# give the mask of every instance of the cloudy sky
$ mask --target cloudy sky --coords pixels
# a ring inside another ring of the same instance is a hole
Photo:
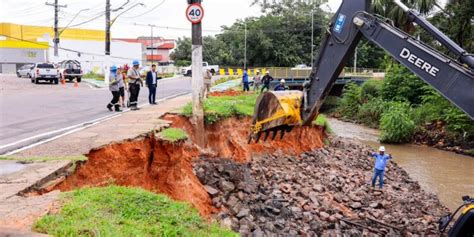
[[[133,38],[140,36],[150,36],[150,28],[147,24],[153,24],[159,26],[154,29],[155,35],[171,38],[175,38],[183,36],[190,36],[190,23],[186,20],[185,11],[187,4],[185,0],[130,0],[125,9],[135,6],[120,16],[112,27],[112,37]],[[203,0],[205,14],[203,22],[203,33],[206,35],[219,33],[222,25],[230,25],[237,19],[260,15],[260,8],[256,6],[250,6],[251,0]],[[53,7],[45,5],[45,0],[0,0],[0,22],[7,22],[32,25],[52,26],[54,22],[54,11]],[[81,13],[72,21],[71,26],[78,25],[77,28],[104,29],[105,21],[104,13],[105,7],[105,0],[59,0],[60,5],[67,5],[67,8],[61,8],[59,25],[63,27],[73,20],[74,15],[82,9],[90,9]],[[324,9],[336,11],[342,0],[330,0]],[[128,0],[111,0],[112,9],[117,8]],[[112,18],[121,12],[122,11],[112,13]],[[144,7],[137,4],[144,3]],[[46,0],[51,2],[55,0]]]
[[[136,6],[118,17],[112,28],[112,37],[134,38],[138,36],[146,36],[150,35],[150,28],[147,24],[153,24],[159,26],[153,30],[158,35],[169,38],[174,38],[190,35],[190,23],[186,20],[185,11],[187,4],[185,0],[130,0],[125,9],[135,5]],[[203,23],[203,34],[217,34],[223,25],[231,25],[236,19],[240,19],[251,16],[256,16],[260,15],[260,8],[257,6],[250,6],[251,0],[203,0],[203,4],[205,12]],[[46,6],[44,0],[0,0],[1,17],[0,22],[7,22],[32,25],[52,26],[54,23],[54,9],[50,6]],[[58,0],[61,5],[67,4],[67,8],[61,8],[59,26],[65,26],[70,22],[76,13],[83,9],[89,8],[91,10],[83,11],[72,21],[71,26],[82,24],[77,28],[104,29],[105,21],[104,13],[105,7],[105,0]],[[342,0],[329,0],[329,7],[336,10]],[[111,0],[112,8],[117,8],[127,1],[125,0]],[[145,3],[144,8],[136,3]],[[113,13],[112,18],[118,14]],[[48,0],[48,2],[54,2],[54,0]]]

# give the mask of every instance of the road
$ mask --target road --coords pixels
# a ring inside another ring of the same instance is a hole
[[[108,88],[94,88],[86,83],[79,83],[79,87],[74,87],[74,83],[69,83],[56,85],[47,83],[41,84],[32,84],[28,78],[18,78],[13,74],[0,74],[0,155],[12,150],[64,132],[73,125],[81,126],[85,123],[98,119],[113,115],[118,113],[107,111],[106,106],[112,97]],[[191,78],[181,78],[159,81],[157,92],[157,99],[190,92],[191,88]],[[140,92],[139,104],[148,104],[148,90],[144,86]]]

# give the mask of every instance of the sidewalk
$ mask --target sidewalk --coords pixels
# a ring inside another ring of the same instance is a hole
[[[107,144],[137,137],[154,129],[158,129],[168,126],[168,122],[158,118],[167,112],[174,111],[191,101],[191,95],[186,95],[170,99],[155,106],[146,106],[141,108],[141,110],[121,113],[117,113],[118,116],[95,125],[57,139],[26,150],[14,155],[14,157],[61,157],[76,156],[86,154],[93,148],[96,148]],[[0,233],[3,234],[8,229],[13,228],[23,230],[29,230],[36,219],[37,218],[47,213],[58,197],[59,192],[53,192],[41,196],[23,197],[16,195],[21,191],[69,164],[70,160],[61,160],[59,161],[35,162],[24,165],[21,170],[5,174],[0,176],[0,217]]]

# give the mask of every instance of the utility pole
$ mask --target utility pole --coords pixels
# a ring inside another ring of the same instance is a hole
[[[104,81],[106,85],[108,85],[110,73],[110,35],[111,21],[110,17],[111,13],[111,7],[110,0],[106,0],[105,13],[106,22],[105,29],[105,47],[104,68]]]
[[[247,23],[245,19],[244,32],[244,52],[245,50],[244,55],[244,70],[246,70],[247,66],[246,68],[247,60]]]
[[[156,25],[149,24],[149,25],[151,29],[151,64],[150,66],[154,64],[154,58],[153,43],[154,45],[153,27]]]
[[[313,66],[314,60],[314,9],[312,9],[311,12],[312,25],[311,28],[311,67]]]
[[[46,2],[45,4],[48,6],[54,6],[54,12],[55,16],[54,25],[54,40],[53,38],[54,46],[54,56],[57,57],[58,57],[59,38],[58,21],[58,17],[59,9],[60,7],[65,8],[68,6],[66,5],[59,5],[58,0],[55,0],[55,3],[53,4]]]
[[[203,106],[204,96],[203,71],[202,54],[203,49],[202,42],[202,27],[201,20],[204,13],[201,5],[201,0],[187,0],[188,4],[190,4],[186,12],[188,19],[192,24],[192,100],[193,122],[196,128],[197,140],[196,142],[199,147],[205,148],[205,139],[204,116],[204,110]]]

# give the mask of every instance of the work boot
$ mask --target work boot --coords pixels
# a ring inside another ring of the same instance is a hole
[[[107,106],[107,109],[110,111],[114,111],[112,109],[113,105],[109,103]]]
[[[120,105],[115,105],[115,112],[122,112],[121,108],[120,110]]]

